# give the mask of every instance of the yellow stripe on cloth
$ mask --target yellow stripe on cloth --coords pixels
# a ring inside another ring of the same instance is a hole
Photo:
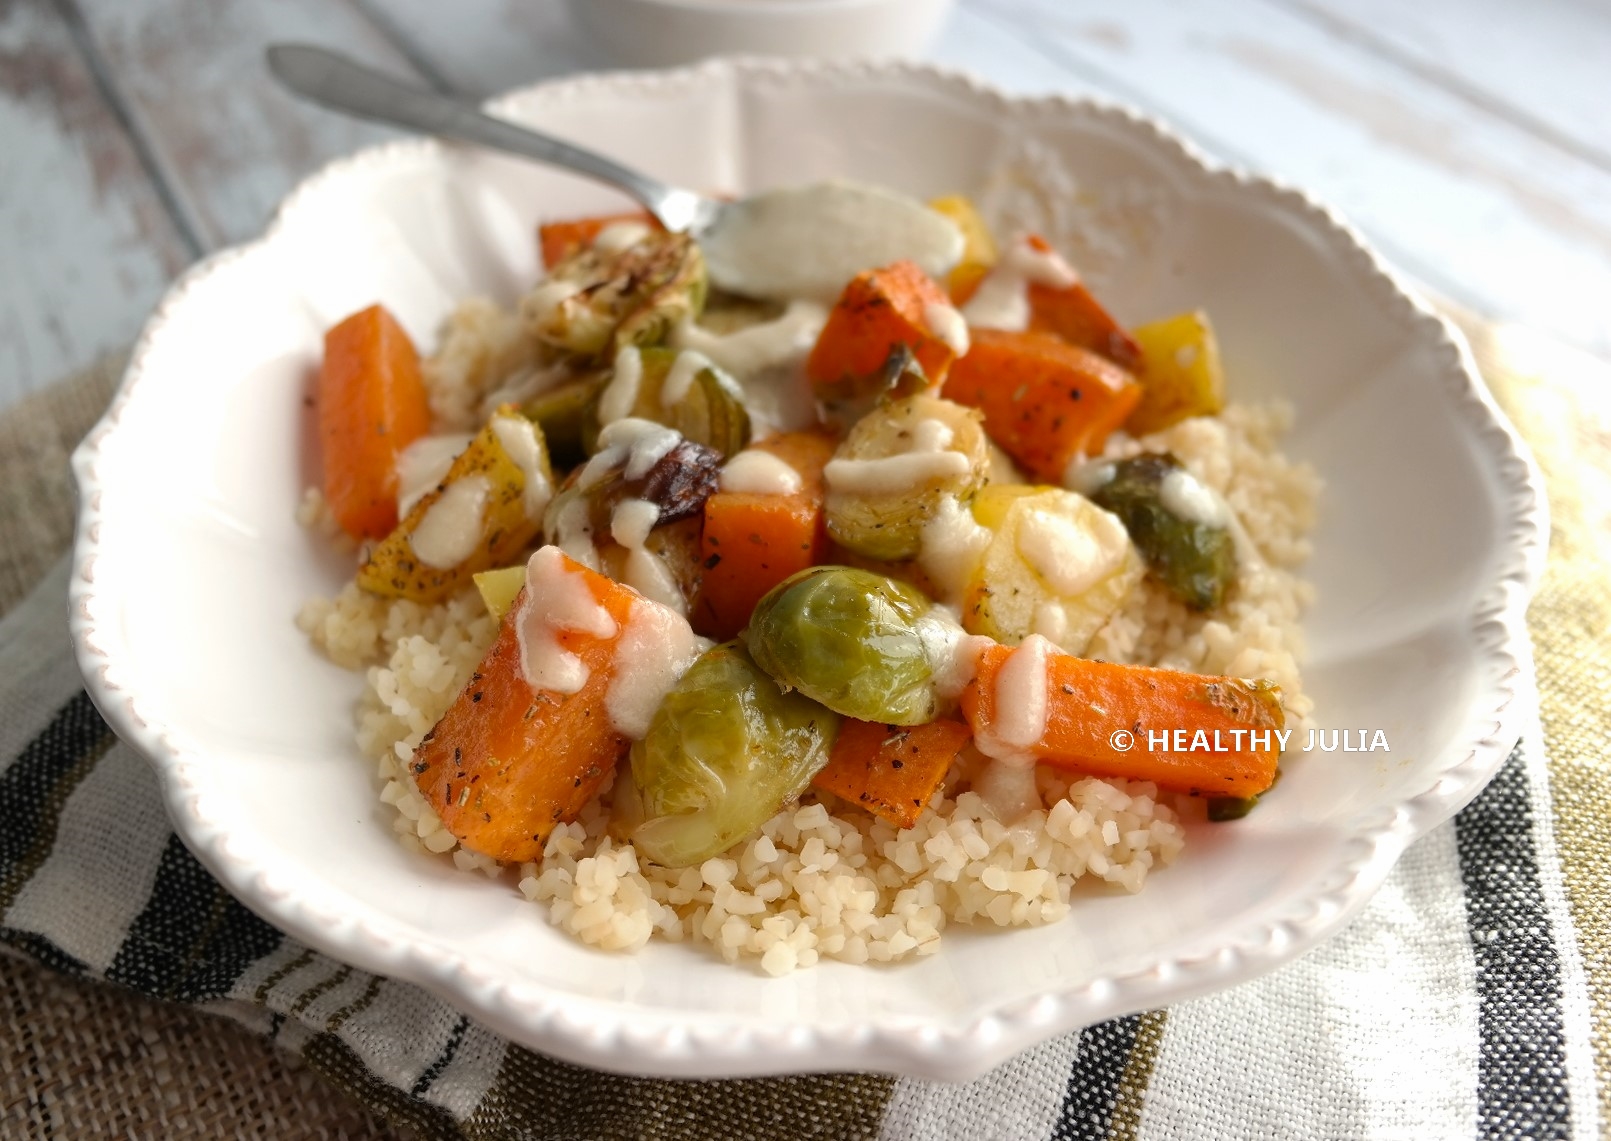
[[[1545,478],[1552,518],[1549,556],[1541,585],[1527,616],[1534,644],[1556,842],[1567,899],[1582,958],[1592,1009],[1591,1029],[1601,1120],[1611,1120],[1611,755],[1611,480],[1611,365],[1516,327],[1468,323],[1464,327],[1491,391],[1533,449]]]

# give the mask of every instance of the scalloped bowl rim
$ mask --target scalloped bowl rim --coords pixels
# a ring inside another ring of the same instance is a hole
[[[617,1071],[703,1077],[863,1068],[950,1080],[972,1078],[1049,1036],[1111,1017],[1210,993],[1284,963],[1337,931],[1365,904],[1409,843],[1454,813],[1480,791],[1518,739],[1531,669],[1524,610],[1542,572],[1548,524],[1540,474],[1525,445],[1489,396],[1459,331],[1412,292],[1345,221],[1302,191],[1216,162],[1149,115],[1109,101],[1062,96],[1012,97],[968,75],[914,63],[789,62],[732,57],[665,72],[591,75],[532,85],[489,102],[491,110],[513,113],[530,100],[545,105],[599,91],[649,93],[664,85],[707,81],[710,76],[892,77],[933,85],[1001,108],[1091,114],[1149,137],[1210,176],[1276,199],[1358,260],[1387,302],[1440,346],[1459,413],[1505,475],[1509,498],[1500,506],[1510,537],[1498,574],[1469,618],[1471,633],[1501,668],[1453,758],[1416,794],[1386,805],[1354,838],[1347,863],[1291,903],[1279,918],[1254,924],[1202,957],[1158,958],[1082,984],[979,1010],[957,1021],[895,1019],[845,1027],[711,1021],[682,1023],[672,1014],[560,992],[484,972],[471,957],[431,941],[399,921],[355,921],[313,902],[249,846],[233,842],[204,811],[194,756],[138,710],[139,693],[111,681],[117,638],[97,624],[101,507],[98,468],[103,446],[143,387],[150,348],[172,316],[223,267],[272,245],[308,199],[331,183],[443,150],[433,139],[405,139],[373,146],[325,165],[291,190],[260,239],[212,254],[181,276],[162,300],[142,333],[113,404],[72,457],[81,503],[70,584],[70,624],[80,667],[94,701],[120,737],[149,759],[160,778],[169,815],[191,850],[242,902],[294,937],[349,964],[423,986],[514,1040],[578,1063]]]

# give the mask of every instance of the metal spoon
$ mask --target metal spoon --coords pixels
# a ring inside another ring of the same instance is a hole
[[[938,277],[960,258],[963,238],[954,223],[910,198],[874,187],[840,181],[790,188],[729,203],[669,185],[591,151],[485,114],[468,102],[404,83],[335,53],[311,45],[283,44],[270,46],[265,53],[270,70],[287,89],[319,105],[351,115],[515,154],[580,173],[625,191],[670,230],[690,233],[702,243],[713,281],[726,289],[763,297],[815,296],[829,301],[858,270],[908,257]]]

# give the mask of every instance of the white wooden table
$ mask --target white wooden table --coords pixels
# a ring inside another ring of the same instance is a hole
[[[932,56],[1016,92],[1059,91],[1113,96],[1163,117],[1214,155],[1313,190],[1357,224],[1389,258],[1439,292],[1491,316],[1528,324],[1611,358],[1611,7],[1602,0],[1420,0],[963,0]],[[200,255],[259,233],[280,196],[325,160],[388,134],[295,103],[274,87],[261,62],[264,45],[281,40],[315,41],[452,91],[481,97],[534,80],[609,65],[552,0],[6,0],[0,3],[0,408],[131,340],[168,282]]]

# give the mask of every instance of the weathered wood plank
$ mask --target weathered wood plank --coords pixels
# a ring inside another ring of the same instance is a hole
[[[132,339],[166,282],[193,257],[154,189],[130,140],[112,114],[59,12],[45,0],[19,0],[0,6],[0,146],[6,156],[0,174],[0,408]]]
[[[1272,3],[1216,0],[1180,5],[1161,0],[1136,0],[1092,13],[1054,0],[963,0],[1070,70],[1173,122],[1214,154],[1311,188],[1362,227],[1388,255],[1411,272],[1474,308],[1539,326],[1602,354],[1611,354],[1611,319],[1603,299],[1611,294],[1611,174]]]
[[[164,178],[205,243],[215,247],[251,238],[261,231],[277,202],[295,183],[328,160],[394,133],[299,103],[278,88],[262,63],[264,47],[276,41],[314,41],[407,76],[413,73],[406,60],[364,15],[349,5],[318,0],[276,0],[272,4],[219,0],[200,5],[182,0],[77,0],[94,46],[105,62]]]
[[[1508,0],[1424,0],[1410,5],[1397,0],[1281,0],[1286,6],[1475,102],[1479,106],[1611,170],[1611,7],[1588,0],[1535,0],[1523,6]]]

